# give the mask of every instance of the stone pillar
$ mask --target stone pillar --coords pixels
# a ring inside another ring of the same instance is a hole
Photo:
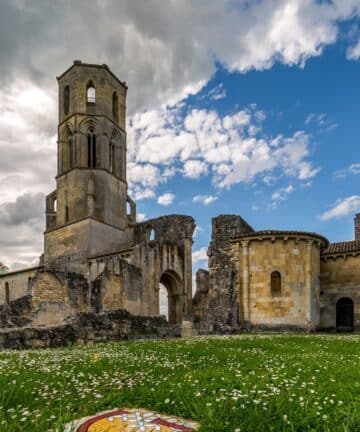
[[[312,319],[312,254],[313,240],[308,239],[306,246],[305,269],[305,293],[306,315],[306,327],[310,328],[313,326]]]
[[[242,291],[243,297],[242,295],[243,309],[243,315],[242,319],[245,321],[250,321],[250,294],[249,271],[249,242],[250,241],[246,240],[241,242],[242,248]]]
[[[359,213],[357,214],[356,214],[354,219],[355,231],[355,240],[360,241],[360,213]]]
[[[184,239],[184,292],[185,310],[185,314],[187,315],[192,313],[192,241],[189,239]]]
[[[146,314],[148,316],[156,316],[160,314],[159,305],[159,301],[160,279],[159,270],[160,266],[158,248],[154,248],[152,249],[148,249],[148,260],[150,264],[147,269],[149,282],[149,291],[147,295],[143,300],[143,309],[142,313]]]

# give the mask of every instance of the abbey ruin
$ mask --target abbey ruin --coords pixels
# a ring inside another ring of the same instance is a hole
[[[194,333],[234,332],[253,329],[281,329],[316,330],[360,328],[360,215],[355,216],[355,240],[332,244],[319,234],[297,231],[256,231],[238,215],[221,215],[213,219],[211,243],[208,250],[209,270],[198,270],[196,277],[195,297],[192,288],[192,247],[195,222],[191,216],[171,215],[136,223],[136,205],[127,192],[126,167],[126,102],[127,86],[114,75],[106,65],[93,65],[75,61],[72,66],[59,77],[58,163],[55,190],[46,197],[46,225],[44,235],[44,252],[37,267],[0,275],[0,346],[51,346],[68,341],[78,341],[115,339],[133,334],[176,335],[189,328]],[[169,318],[159,317],[159,284],[167,287]],[[52,337],[60,340],[50,342],[46,329],[51,329]]]

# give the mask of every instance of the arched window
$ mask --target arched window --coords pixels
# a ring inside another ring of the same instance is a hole
[[[65,208],[65,223],[69,222],[69,208],[67,205]]]
[[[154,241],[155,239],[155,233],[154,229],[151,229],[150,233],[149,238],[150,241]]]
[[[91,168],[95,168],[97,164],[96,159],[96,136],[93,131],[91,129],[87,136],[88,146],[88,167]]]
[[[10,296],[9,283],[7,282],[5,282],[5,304],[9,304],[10,300]]]
[[[70,90],[69,86],[66,86],[64,89],[64,102],[63,100],[64,106],[64,115],[68,115],[70,106]]]
[[[94,104],[96,100],[96,93],[94,85],[91,80],[88,84],[87,87],[87,103],[90,104]]]
[[[281,294],[281,276],[280,272],[276,271],[275,271],[271,273],[271,294],[274,296],[280,296]]]
[[[118,112],[119,114],[118,105],[118,96],[116,92],[113,93],[112,101],[112,105],[113,119],[116,121],[118,121]]]

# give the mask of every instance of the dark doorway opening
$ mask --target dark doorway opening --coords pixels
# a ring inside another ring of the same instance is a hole
[[[352,299],[344,297],[338,300],[336,306],[336,326],[337,330],[342,331],[353,331],[354,325],[354,303]]]

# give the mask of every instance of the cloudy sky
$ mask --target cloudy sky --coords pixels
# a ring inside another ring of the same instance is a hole
[[[221,213],[241,214],[256,229],[299,229],[319,232],[333,241],[353,239],[353,214],[360,211],[360,164],[359,149],[360,85],[360,0],[113,0],[56,0],[0,0],[0,259],[13,269],[35,263],[42,250],[44,195],[54,189],[56,165],[57,84],[56,78],[77,59],[87,62],[108,64],[115,74],[128,83],[128,172],[131,194],[137,201],[140,220],[170,213],[190,214],[196,218],[197,226],[194,254],[195,267],[205,266],[206,248],[210,237],[211,217]]]

